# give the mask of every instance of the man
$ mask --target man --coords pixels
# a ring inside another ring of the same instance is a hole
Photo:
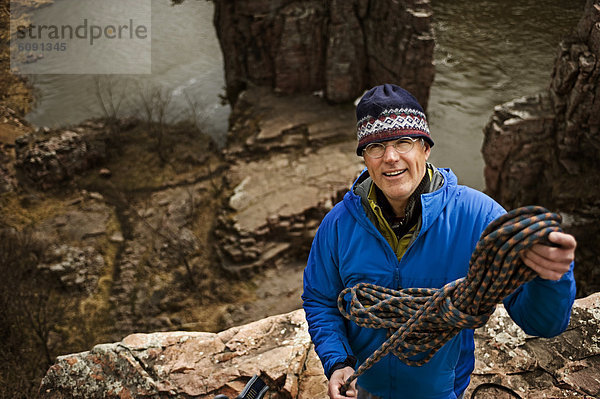
[[[329,395],[331,399],[350,397],[367,398],[460,398],[469,383],[474,364],[473,330],[463,330],[446,344],[424,366],[410,367],[392,354],[387,355],[361,375],[344,396],[339,389],[356,367],[377,349],[387,338],[385,329],[362,328],[342,317],[335,302],[342,289],[364,282],[394,289],[417,287],[439,288],[467,274],[471,254],[485,227],[506,211],[500,205],[483,193],[457,184],[457,177],[448,169],[437,169],[427,162],[433,143],[422,107],[412,95],[398,86],[387,84],[370,89],[357,104],[358,155],[363,155],[366,168],[343,199],[324,218],[315,237],[304,274],[303,304],[311,336],[329,381]],[[520,287],[503,302],[511,316],[527,334],[550,337],[561,333],[568,324],[575,288],[572,268],[576,243],[571,235],[553,232],[548,239],[558,246],[534,245],[522,255],[524,263],[539,275]]]

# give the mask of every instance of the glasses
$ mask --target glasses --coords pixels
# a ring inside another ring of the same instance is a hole
[[[363,151],[363,156],[366,152],[366,154],[373,158],[379,158],[383,157],[388,146],[392,146],[398,153],[406,153],[410,152],[413,148],[416,141],[422,141],[422,139],[405,137],[393,141],[388,144],[380,143],[374,143],[367,145]]]

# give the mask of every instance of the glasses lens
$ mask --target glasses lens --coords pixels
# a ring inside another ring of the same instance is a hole
[[[365,152],[370,156],[374,158],[377,158],[382,157],[385,152],[385,145],[381,143],[372,143],[374,144],[370,144],[365,148]]]
[[[414,143],[414,141],[408,138],[404,139],[401,139],[397,140],[394,144],[394,148],[400,153],[405,153],[409,152],[412,148]]]

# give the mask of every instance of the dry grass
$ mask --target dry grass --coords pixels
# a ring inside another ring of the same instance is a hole
[[[48,196],[41,193],[18,193],[13,191],[0,194],[0,219],[2,225],[12,227],[20,231],[26,228],[31,228],[46,220],[63,213],[65,203],[74,201],[79,197],[77,193],[64,193],[53,196]]]

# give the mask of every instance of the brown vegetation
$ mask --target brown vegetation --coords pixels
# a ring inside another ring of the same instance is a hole
[[[5,397],[14,397],[17,391],[23,397],[33,397],[43,373],[58,355],[85,350],[98,343],[119,339],[133,331],[186,330],[218,331],[223,328],[220,307],[251,295],[245,283],[230,281],[214,265],[211,233],[217,209],[222,206],[224,189],[218,152],[209,138],[186,124],[153,126],[150,122],[128,121],[117,133],[113,127],[105,131],[106,155],[100,164],[44,189],[21,173],[16,187],[0,195],[0,224],[3,228],[2,247],[3,298],[1,302],[5,341],[1,379]],[[59,270],[71,257],[76,256],[72,275]],[[156,137],[153,129],[161,129],[164,134],[160,153],[156,151]],[[44,245],[32,238],[34,233],[44,236]],[[90,265],[99,255],[101,259],[95,269]],[[110,171],[109,176],[99,173],[100,168]],[[102,226],[96,229],[93,220],[101,221]]]

